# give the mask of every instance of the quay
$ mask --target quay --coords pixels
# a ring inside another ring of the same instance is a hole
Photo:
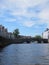
[[[21,38],[17,39],[11,39],[0,37],[0,48],[2,48],[8,45],[13,44],[23,44],[25,41],[28,45],[30,42],[34,42],[37,41],[37,43],[48,43],[48,39],[34,39],[36,38],[25,39]]]

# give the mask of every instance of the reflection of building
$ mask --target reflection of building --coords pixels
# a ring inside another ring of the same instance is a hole
[[[49,29],[47,28],[43,33],[42,35],[43,39],[49,39]]]
[[[11,38],[14,39],[14,35],[13,34],[8,32],[8,31],[4,26],[0,25],[0,36],[7,38]]]

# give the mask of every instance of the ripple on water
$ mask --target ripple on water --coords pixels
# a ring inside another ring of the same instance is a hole
[[[9,46],[3,49],[3,50],[0,54],[0,59],[2,64],[0,64],[1,65],[49,65],[49,45],[45,44],[13,44]]]

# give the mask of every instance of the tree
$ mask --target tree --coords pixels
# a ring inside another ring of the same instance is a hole
[[[35,37],[36,39],[40,39],[43,38],[39,35],[36,35]]]
[[[18,37],[19,33],[19,29],[15,29],[13,33],[15,37]]]
[[[36,42],[37,40],[39,44],[40,42],[41,44],[42,38],[40,35],[37,35],[34,37]]]

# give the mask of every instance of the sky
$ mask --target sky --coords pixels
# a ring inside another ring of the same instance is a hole
[[[42,35],[42,34],[46,28],[49,28],[49,0],[0,0],[0,25],[1,25],[5,26],[8,30],[9,32],[13,32],[15,28],[16,30],[18,27],[20,34],[20,35],[33,36],[38,35]]]

